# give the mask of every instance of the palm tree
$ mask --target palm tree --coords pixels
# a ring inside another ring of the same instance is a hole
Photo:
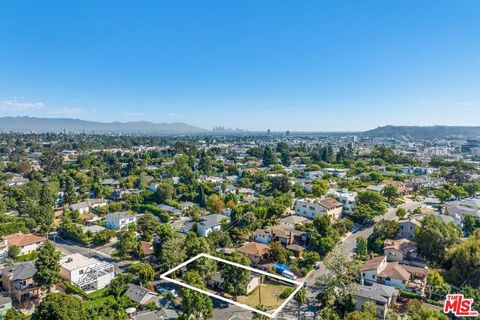
[[[307,292],[305,288],[301,288],[297,293],[294,298],[294,299],[298,306],[298,317],[297,315],[298,320],[300,320],[300,316],[301,306],[306,303],[307,297]]]

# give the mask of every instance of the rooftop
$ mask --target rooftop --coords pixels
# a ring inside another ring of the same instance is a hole
[[[7,241],[9,245],[13,245],[21,247],[41,242],[46,241],[46,239],[47,238],[38,236],[31,234],[24,234],[20,232],[14,234],[8,235],[1,238]]]
[[[60,263],[61,267],[69,271],[71,271],[89,266],[95,264],[99,261],[97,259],[91,258],[86,257],[78,253],[75,253],[61,258]]]
[[[218,214],[213,214],[202,217],[200,224],[201,224],[208,228],[215,226],[220,225],[223,220],[231,221],[230,220],[230,218],[224,215]]]

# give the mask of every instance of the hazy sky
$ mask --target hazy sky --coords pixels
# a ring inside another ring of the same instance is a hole
[[[365,0],[297,1],[272,0],[112,1],[29,1],[5,0],[0,2],[0,115],[22,115],[77,118],[104,121],[148,120],[158,122],[184,122],[206,128],[220,125],[257,130],[361,130],[387,124],[409,125],[414,124],[480,125],[480,1]]]

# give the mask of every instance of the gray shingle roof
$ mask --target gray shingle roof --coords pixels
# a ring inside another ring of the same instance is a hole
[[[230,220],[227,216],[218,214],[210,214],[212,215],[208,215],[202,218],[201,224],[205,225],[206,228],[210,228],[214,226],[222,224],[221,223],[221,221],[225,219],[229,221]]]
[[[380,302],[387,303],[390,298],[395,295],[398,295],[398,290],[392,287],[387,286],[375,283],[371,286],[357,285],[357,296],[376,301]]]
[[[3,274],[11,274],[11,279],[12,281],[32,278],[37,271],[35,264],[35,261],[27,261],[29,262],[19,263],[15,264],[4,269],[3,270]]]

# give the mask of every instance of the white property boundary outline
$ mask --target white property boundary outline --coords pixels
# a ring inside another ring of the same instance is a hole
[[[243,308],[253,312],[255,312],[268,317],[273,318],[277,315],[296,294],[303,286],[305,284],[274,274],[268,273],[268,272],[240,264],[203,253],[201,253],[168,271],[159,276],[162,279],[171,282],[183,287],[202,293],[206,295]],[[166,277],[170,274],[187,265],[201,257],[205,257],[227,264],[249,270],[249,271],[261,274],[287,282],[298,286],[284,302],[272,313],[268,313],[238,302],[192,286],[180,281]]]

